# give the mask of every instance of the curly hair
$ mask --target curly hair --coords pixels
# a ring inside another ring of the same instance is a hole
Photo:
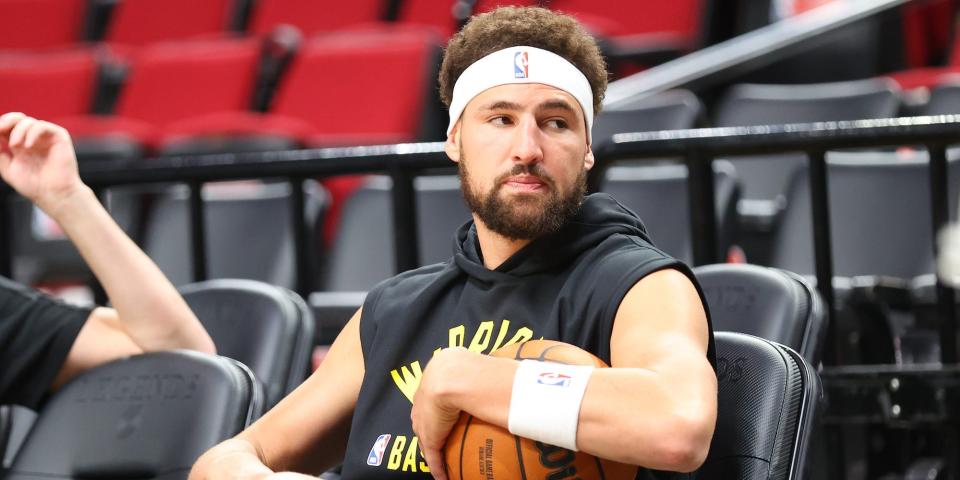
[[[548,50],[564,58],[578,68],[586,77],[592,89],[595,115],[600,112],[603,98],[607,85],[607,67],[595,40],[573,18],[539,7],[503,7],[472,17],[462,30],[450,38],[439,73],[439,87],[441,99],[448,108],[451,104],[454,85],[465,69],[473,63],[491,53],[514,46],[523,45]]]

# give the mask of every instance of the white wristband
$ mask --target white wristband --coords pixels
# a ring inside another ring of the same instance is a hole
[[[568,365],[557,363],[532,360],[522,360],[514,378],[508,420],[508,430],[513,434],[571,450],[576,451],[576,438],[580,408],[587,384],[594,368],[590,366]]]

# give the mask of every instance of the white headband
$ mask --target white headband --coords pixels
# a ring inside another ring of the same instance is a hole
[[[572,95],[581,106],[585,118],[588,141],[592,141],[591,131],[593,122],[593,95],[589,82],[580,70],[562,57],[550,51],[528,46],[515,46],[494,52],[484,57],[467,67],[455,83],[449,110],[450,122],[447,131],[449,135],[468,102],[483,91],[496,86],[508,84],[540,83],[560,89]]]

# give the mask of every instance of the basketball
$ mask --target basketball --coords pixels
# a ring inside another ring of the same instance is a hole
[[[582,452],[576,452],[513,435],[506,429],[492,425],[466,414],[461,414],[460,418],[448,437],[444,452],[448,478],[458,480],[490,479],[547,478],[617,479],[634,479],[638,467],[604,460]],[[561,342],[548,340],[534,340],[522,343],[510,345],[493,352],[491,356],[511,358],[518,360],[527,359],[577,365],[590,365],[600,368],[608,367],[603,361],[588,352],[575,346]]]

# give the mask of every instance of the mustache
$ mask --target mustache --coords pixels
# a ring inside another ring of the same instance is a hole
[[[509,178],[520,175],[527,175],[535,177],[553,190],[555,186],[555,182],[545,171],[542,165],[538,163],[533,165],[519,164],[515,165],[511,170],[500,175],[496,178],[495,185],[502,186]]]

